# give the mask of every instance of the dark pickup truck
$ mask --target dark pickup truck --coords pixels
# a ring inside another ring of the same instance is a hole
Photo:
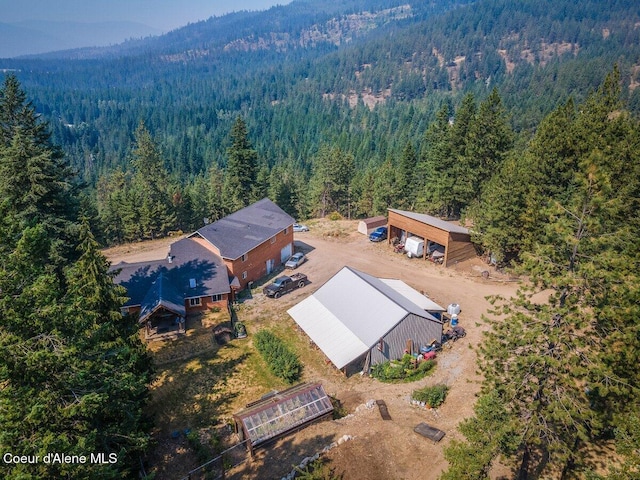
[[[305,286],[307,281],[307,277],[305,274],[297,273],[290,276],[282,276],[277,278],[263,289],[263,293],[269,297],[278,298],[282,295],[298,288],[301,288]]]

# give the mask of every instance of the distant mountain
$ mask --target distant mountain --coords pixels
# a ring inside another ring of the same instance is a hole
[[[234,119],[240,115],[246,120],[254,144],[271,165],[293,160],[305,163],[321,144],[330,143],[352,153],[359,165],[378,164],[404,147],[408,139],[418,143],[443,101],[455,107],[468,92],[481,99],[497,87],[516,131],[533,131],[545,115],[570,98],[580,102],[618,64],[630,110],[640,116],[640,4],[635,0],[517,0],[298,0],[260,12],[239,12],[191,24],[164,35],[133,40],[111,46],[61,51],[20,59],[2,60],[0,68],[15,71],[41,113],[52,121],[55,136],[84,178],[94,181],[101,172],[127,163],[132,132],[142,118],[163,143],[171,172],[187,177],[200,173],[213,164],[224,166],[228,133]]]
[[[105,46],[119,44],[130,38],[140,38],[160,34],[160,31],[149,26],[133,22],[111,22],[89,23],[67,22],[27,21],[16,23],[0,23],[0,58],[9,58],[55,51],[74,49],[85,47]]]

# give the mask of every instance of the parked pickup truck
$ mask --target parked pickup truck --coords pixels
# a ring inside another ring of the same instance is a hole
[[[282,295],[298,288],[301,288],[305,286],[307,281],[307,276],[301,273],[297,273],[290,276],[281,276],[277,278],[263,289],[263,293],[269,297],[278,298]]]

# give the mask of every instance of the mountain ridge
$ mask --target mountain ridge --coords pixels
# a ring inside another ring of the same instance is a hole
[[[158,37],[129,41],[116,46],[44,55],[29,59],[2,61],[0,68],[19,70],[22,83],[33,94],[39,110],[54,121],[56,136],[70,153],[75,167],[94,179],[102,165],[117,166],[127,163],[130,133],[141,119],[165,142],[172,169],[192,175],[213,164],[224,165],[226,135],[234,117],[243,116],[254,135],[254,143],[272,165],[293,157],[302,163],[321,144],[331,142],[354,154],[359,164],[380,163],[409,140],[417,141],[443,101],[455,106],[467,92],[482,98],[497,87],[516,131],[531,131],[548,112],[571,97],[579,101],[600,84],[615,63],[619,63],[624,89],[632,111],[640,113],[640,8],[631,0],[612,0],[604,10],[600,1],[586,0],[579,5],[567,0],[525,0],[515,3],[504,0],[422,2],[386,0],[354,0],[336,5],[325,0],[296,1],[261,12],[239,12],[199,22]]]

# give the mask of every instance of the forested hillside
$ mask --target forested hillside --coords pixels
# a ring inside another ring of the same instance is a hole
[[[439,122],[449,121],[461,110],[472,128],[484,102],[493,104],[500,119],[500,132],[510,138],[499,145],[503,150],[525,143],[544,116],[571,97],[579,101],[600,84],[616,63],[621,73],[622,96],[632,114],[640,109],[638,79],[640,51],[638,6],[631,0],[581,2],[530,0],[515,3],[502,0],[423,2],[403,2],[390,0],[337,2],[306,0],[260,12],[240,12],[187,26],[161,37],[126,43],[115,47],[61,53],[40,58],[3,61],[1,67],[14,69],[37,109],[50,122],[54,141],[63,147],[69,161],[87,185],[85,202],[104,243],[145,237],[129,224],[138,218],[135,196],[130,192],[135,178],[143,176],[136,168],[137,131],[140,125],[156,150],[158,168],[166,170],[161,191],[170,215],[156,234],[191,229],[228,211],[221,194],[234,122],[240,118],[246,129],[247,140],[256,155],[256,194],[273,196],[299,219],[321,213],[316,198],[323,182],[349,194],[330,201],[330,208],[347,217],[383,213],[388,206],[412,206],[441,215],[457,217],[464,213],[490,175],[486,173],[450,206],[442,197],[455,190],[446,182],[458,174],[445,168],[446,159],[429,159],[434,149],[425,136]],[[319,177],[327,151],[354,164],[353,176],[339,179]],[[409,162],[412,179],[392,178],[401,162]],[[476,145],[456,155],[469,155],[486,140],[477,136]]]

